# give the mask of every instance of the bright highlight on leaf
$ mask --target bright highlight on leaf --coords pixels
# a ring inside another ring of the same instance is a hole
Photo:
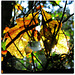
[[[42,10],[42,14],[44,18],[45,22],[46,21],[52,18],[53,17],[49,14],[43,9]]]
[[[40,14],[38,12],[33,13],[33,15],[32,15],[32,13],[31,13],[27,17],[24,17],[24,18],[18,18],[18,19],[16,19],[17,25],[18,25],[18,27],[21,27],[25,25],[26,26],[29,25],[29,26],[38,24],[39,22],[38,22],[38,15]],[[34,20],[32,20],[33,19],[33,16],[36,16],[34,17]],[[35,21],[34,21],[35,20]],[[35,22],[36,22],[36,23]]]
[[[31,25],[35,25],[38,24],[38,16],[39,15],[38,12],[33,13],[33,15],[32,14],[31,12],[27,17],[24,17],[24,18],[19,18],[16,21],[17,22],[17,25],[13,27],[8,30],[8,33],[5,34],[4,38],[7,38],[7,40],[6,40],[6,47],[12,41],[12,39],[14,39],[21,31],[25,30],[24,24],[26,26],[27,25],[31,26]],[[15,56],[16,58],[20,58],[21,59],[23,58],[23,56],[25,57],[26,56],[26,54],[28,54],[32,52],[32,49],[30,49],[27,45],[30,40],[29,36],[28,36],[27,32],[26,32],[22,34],[7,49],[11,53],[12,56]],[[34,20],[32,20],[33,19],[33,16],[36,16],[34,17]],[[34,35],[36,39],[36,35]],[[37,33],[34,33],[37,34]],[[34,21],[35,20],[35,22]],[[9,36],[9,35],[11,35]],[[10,38],[10,37],[12,37]],[[17,45],[15,46],[15,45]],[[16,46],[18,46],[16,47]],[[20,50],[18,51],[18,50]],[[21,51],[19,52],[19,51]],[[24,55],[22,56],[22,55]],[[24,20],[23,19],[24,19]],[[32,21],[31,20],[32,20]],[[36,23],[35,22],[36,22]],[[17,49],[18,48],[18,49]],[[20,53],[21,52],[21,53]]]
[[[17,3],[15,6],[16,9],[19,10],[23,10],[23,7],[19,4]]]
[[[57,0],[54,1],[58,4],[62,1]]]
[[[54,51],[58,54],[66,54],[70,51],[69,50],[67,43],[67,39],[65,35],[64,35],[62,30],[60,30],[57,35],[56,38],[58,41],[54,48],[52,50],[53,53]]]
[[[1,61],[3,61],[3,59],[5,58],[1,57]]]
[[[9,27],[6,27],[3,32],[4,33],[8,32],[9,31]]]
[[[40,10],[38,9],[45,7],[42,5],[40,5],[35,8],[38,10]]]
[[[55,51],[57,54],[62,54],[64,53],[67,54],[69,50],[67,45],[67,38],[61,29],[62,26],[62,22],[60,26],[60,29],[57,35],[56,35],[56,38],[52,41],[52,38],[53,38],[54,34],[56,34],[57,31],[59,26],[59,23],[61,21],[53,20],[47,23],[46,23],[46,25],[44,25],[44,29],[43,29],[43,26],[41,26],[41,35],[44,42],[45,40],[49,40],[47,41],[47,44],[45,44],[47,51],[49,51],[49,49],[52,49],[52,52],[54,52]],[[47,20],[51,19],[51,15],[46,12],[45,10],[42,10],[42,14],[44,18],[44,21],[47,21]],[[43,42],[41,42],[41,44],[43,46]],[[44,32],[44,31],[46,31]],[[51,45],[51,44],[53,44]],[[52,42],[53,42],[53,43]],[[49,47],[48,47],[49,46]]]

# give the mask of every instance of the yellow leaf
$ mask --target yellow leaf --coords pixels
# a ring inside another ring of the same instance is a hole
[[[4,57],[1,57],[1,61],[3,61]]]
[[[68,36],[66,36],[67,41],[71,40],[70,39],[70,37]]]
[[[49,20],[50,19],[53,17],[49,14],[43,9],[42,10],[42,14],[44,18],[45,21]],[[47,20],[46,20],[46,19],[47,19]]]
[[[29,26],[38,24],[39,22],[38,22],[38,15],[40,14],[38,12],[33,13],[33,16],[31,12],[27,17],[24,17],[24,18],[18,18],[18,19],[16,19],[16,21],[18,26],[22,27],[22,26],[24,26],[24,25],[29,25]],[[34,22],[34,20],[31,19],[33,18],[34,15],[35,22]],[[31,20],[32,20],[32,23]],[[31,23],[30,23],[31,22]],[[36,23],[35,23],[36,22]]]
[[[25,30],[25,28],[24,25],[28,25],[31,26],[31,25],[35,25],[38,24],[38,15],[40,14],[38,12],[33,13],[33,16],[31,12],[27,17],[24,17],[24,18],[18,18],[18,19],[16,19],[17,25],[11,28],[8,30],[8,33],[5,34],[4,38],[7,38],[7,40],[6,40],[6,47],[12,41],[11,38],[14,39],[22,31]],[[26,56],[26,54],[28,54],[32,52],[32,50],[29,47],[27,47],[28,42],[30,41],[30,39],[28,35],[26,32],[22,34],[14,41],[14,43],[10,44],[10,46],[7,49],[11,53],[11,55],[15,56],[16,58],[19,58],[22,59],[23,58],[23,56],[25,57]],[[34,15],[35,23],[34,20],[32,20]],[[32,23],[31,20],[32,20]],[[9,37],[10,34],[10,37]],[[10,33],[8,34],[8,33]],[[16,43],[14,44],[14,43]],[[15,45],[17,45],[15,46]],[[19,48],[17,49],[17,48]],[[19,51],[18,50],[19,49]],[[19,52],[19,51],[21,51]],[[22,55],[24,55],[22,56]],[[35,22],[36,22],[36,23]],[[11,37],[11,38],[10,37]],[[16,47],[17,46],[17,47]],[[20,53],[21,52],[21,53]],[[22,54],[22,55],[21,54]]]
[[[41,36],[44,36],[46,38],[42,40],[44,41],[45,39],[47,44],[45,44],[47,52],[48,51],[50,50],[48,49],[52,49],[52,54],[54,51],[58,54],[67,54],[69,52],[69,48],[68,47],[67,42],[69,39],[68,35],[67,37],[64,35],[62,29],[61,31],[62,23],[60,24],[60,28],[58,33],[57,34],[55,39],[54,40],[52,39],[55,31],[55,35],[59,27],[59,22],[61,21],[53,20],[51,21],[45,24],[47,25],[44,25],[44,30],[43,28],[43,24],[41,27]],[[51,18],[50,14],[49,14],[44,10],[42,10],[42,14],[44,18],[45,22],[46,21]],[[43,41],[41,44],[43,45]],[[49,15],[49,16],[48,17],[48,15]],[[46,17],[45,18],[45,16],[46,16]]]
[[[15,6],[16,9],[19,10],[23,10],[23,7],[19,4],[17,3]]]
[[[40,39],[40,44],[42,48],[44,48],[44,44],[42,39]]]
[[[11,55],[14,55],[15,57],[17,57],[17,58],[23,58],[22,55],[20,54],[20,52],[23,54],[24,57],[26,56],[26,51],[25,51],[25,48],[28,43],[28,42],[30,38],[29,37],[26,32],[20,35],[19,38],[18,38],[14,41],[15,45],[13,43],[7,48],[7,51],[9,51],[11,53]],[[11,42],[11,38],[14,39],[18,34],[19,33],[26,28],[22,27],[20,28],[18,27],[18,25],[16,25],[16,26],[9,29],[8,33],[5,34],[4,38],[7,38],[7,40],[6,40],[6,47]],[[30,54],[33,51],[28,47],[26,49],[29,49]],[[15,46],[16,45],[20,51],[21,51],[19,52]],[[9,33],[9,35],[8,34]],[[10,37],[9,36],[10,35]],[[12,37],[10,38],[10,37]],[[25,38],[23,39],[23,38]],[[28,52],[27,53],[28,53]]]
[[[52,53],[54,51],[58,54],[67,54],[69,52],[69,48],[68,48],[66,36],[64,35],[62,30],[60,30],[57,35],[56,38],[58,41],[54,48],[52,49]]]
[[[12,56],[15,56],[16,58],[19,58],[22,59],[23,58],[23,56],[25,57],[26,56],[26,54],[28,54],[32,52],[32,49],[30,49],[29,47],[26,47],[28,43],[29,40],[29,38],[26,32],[23,34],[21,34],[19,38],[16,39],[13,44],[13,43],[7,48],[7,51],[9,51],[11,53]],[[6,41],[6,46],[11,40],[9,36]],[[20,50],[18,51],[17,48]],[[20,52],[23,54],[21,55]],[[18,47],[16,48],[16,46]],[[15,45],[14,44],[15,43]],[[17,45],[15,46],[15,45]],[[19,52],[19,51],[21,51]],[[22,55],[24,55],[22,56]]]

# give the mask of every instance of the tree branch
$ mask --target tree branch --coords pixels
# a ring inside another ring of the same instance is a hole
[[[44,66],[42,64],[34,54],[33,55],[36,59],[41,65],[44,69]]]
[[[74,15],[74,13],[70,15],[66,18],[66,19],[62,21],[62,23],[66,22],[70,17]]]
[[[9,42],[6,46],[7,49],[13,42],[14,41],[23,33],[28,31],[29,30],[30,30],[35,27],[39,25],[37,24],[35,25],[31,25],[33,26],[28,27],[22,31],[13,39],[11,39],[13,40]]]
[[[13,43],[21,55],[23,58],[24,56],[23,55],[18,48],[14,42],[13,40]],[[10,35],[8,31],[8,35],[12,41],[12,39]]]
[[[67,2],[66,0],[65,6],[63,12],[63,14],[59,23],[59,26],[55,36],[56,36],[61,26],[60,26],[64,16],[67,3]]]

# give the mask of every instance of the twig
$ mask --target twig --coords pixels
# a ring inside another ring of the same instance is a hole
[[[22,31],[18,33],[18,34],[13,40],[12,38],[12,42],[11,40],[7,45],[6,48],[8,48],[13,42],[14,41],[23,33],[28,31],[29,30],[30,30],[35,27],[39,25],[37,24],[35,25],[31,25],[33,26],[28,27]]]
[[[42,64],[34,54],[33,55],[36,59],[41,65],[44,70],[44,66]]]
[[[61,22],[65,13],[65,11],[67,2],[66,0],[65,6],[63,12],[63,14],[60,21],[58,29],[55,35],[54,34],[51,42],[52,42],[52,43],[50,47],[52,47],[53,43],[53,41],[55,38],[60,28]],[[46,64],[48,65],[45,65],[45,71],[47,67],[48,67],[50,59],[47,59],[47,63]],[[49,54],[50,56],[50,51]],[[50,49],[51,51],[51,48]]]
[[[27,67],[20,61],[16,58],[14,59],[18,60],[27,70],[31,70],[31,69]]]
[[[10,44],[14,41],[23,33],[29,30],[30,30],[38,25],[38,24],[30,26],[29,28],[29,26],[30,25],[33,19],[31,19],[30,23],[29,24],[29,25],[28,24],[26,28],[27,29],[25,29],[18,34],[13,40],[12,38],[12,41],[8,43],[9,44],[5,47],[8,48]],[[34,15],[36,16],[39,12]],[[25,26],[25,25],[24,24],[24,26]]]
[[[62,21],[62,23],[66,22],[70,17],[74,15],[74,13],[70,15],[66,18],[66,19]]]
[[[59,26],[55,36],[56,36],[60,28],[61,23],[63,19],[63,15],[64,17],[66,6],[67,2],[66,0],[65,6],[63,12],[63,14],[59,23]]]
[[[63,8],[61,6],[54,1],[51,2],[53,2],[58,6],[61,8]]]

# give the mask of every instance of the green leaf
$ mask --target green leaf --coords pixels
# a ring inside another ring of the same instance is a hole
[[[62,1],[60,0],[61,1],[56,0],[54,1],[58,4]]]
[[[20,60],[22,64],[23,63],[24,65],[24,60]]]
[[[4,45],[6,45],[6,41],[1,43],[1,48],[2,46],[3,50],[6,50],[6,46]]]
[[[53,52],[52,56],[55,56],[56,54],[57,53]]]
[[[70,37],[70,33],[68,31],[64,31],[65,35],[66,35]]]
[[[74,32],[72,30],[71,35],[74,35]]]

